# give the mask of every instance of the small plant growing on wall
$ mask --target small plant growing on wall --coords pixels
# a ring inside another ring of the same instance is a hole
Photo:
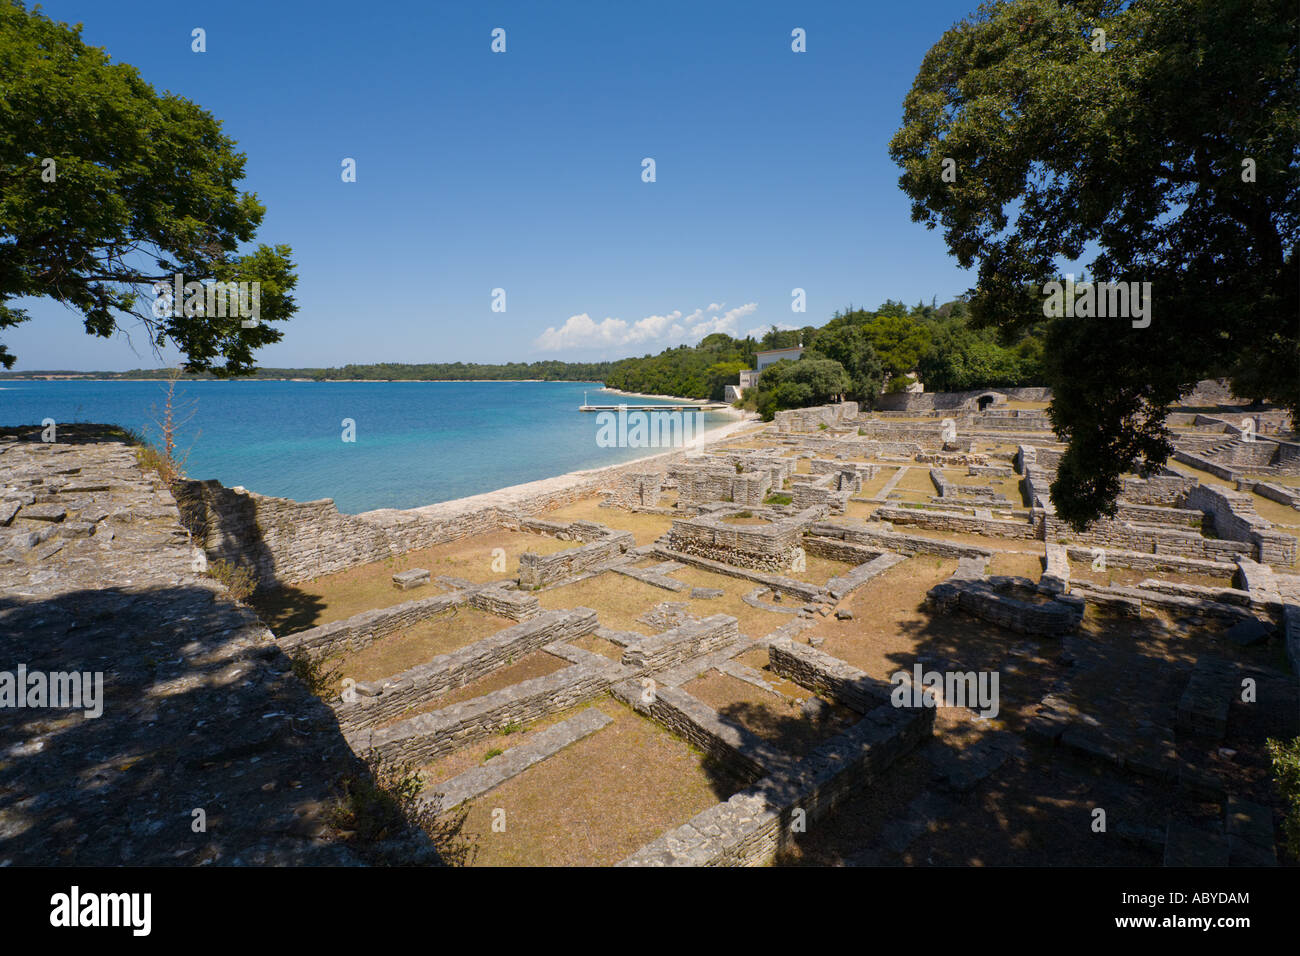
[[[205,573],[226,587],[230,597],[237,601],[243,601],[253,594],[256,589],[256,579],[252,570],[248,567],[238,566],[224,560],[219,559],[209,563]]]

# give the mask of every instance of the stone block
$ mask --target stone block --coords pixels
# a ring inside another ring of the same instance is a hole
[[[394,585],[401,590],[408,590],[428,584],[430,580],[430,573],[428,569],[414,568],[396,573],[392,578]]]

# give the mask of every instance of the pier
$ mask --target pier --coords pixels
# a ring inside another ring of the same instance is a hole
[[[697,411],[704,412],[725,410],[731,407],[723,403],[712,403],[700,404],[684,403],[682,404],[637,404],[601,405],[584,404],[579,407],[579,412],[626,411],[684,412]]]

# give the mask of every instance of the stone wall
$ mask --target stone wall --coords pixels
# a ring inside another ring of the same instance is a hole
[[[348,730],[375,725],[398,716],[409,707],[425,704],[450,691],[471,683],[516,659],[558,641],[567,641],[594,632],[598,625],[597,614],[590,609],[579,607],[570,611],[552,610],[410,669],[381,680],[358,682],[355,687],[356,698],[353,702],[337,701],[333,703],[341,726]]]
[[[865,714],[878,707],[890,703],[890,684],[875,678],[848,663],[807,645],[797,644],[787,636],[769,642],[768,649],[770,666],[772,671],[822,696],[828,697],[861,714]]]
[[[1273,530],[1267,521],[1257,514],[1249,494],[1197,484],[1186,496],[1185,507],[1198,509],[1210,515],[1215,531],[1220,537],[1252,545],[1251,557],[1262,563],[1290,566],[1296,559],[1296,537]]]
[[[650,685],[642,686],[633,680],[611,688],[615,697],[705,753],[743,780],[755,780],[776,769],[788,767],[792,759],[745,728],[721,718],[715,710],[677,686]]]
[[[1207,538],[1193,532],[1131,524],[1110,519],[1099,519],[1082,532],[1078,532],[1052,514],[1045,514],[1043,520],[1047,541],[1066,540],[1077,543],[1093,544],[1106,549],[1164,554],[1195,559],[1230,562],[1238,555],[1253,556],[1255,546],[1235,541]]]
[[[176,492],[185,522],[211,561],[222,560],[253,571],[261,585],[298,582],[399,554],[386,531],[354,516],[340,514],[331,499],[303,502],[266,496],[208,481],[181,481]],[[492,532],[500,527],[501,515],[495,511],[465,519],[457,537]]]
[[[1169,507],[1177,505],[1198,482],[1195,478],[1178,475],[1154,475],[1145,479],[1132,477],[1124,477],[1120,496],[1121,500],[1129,503]]]
[[[365,728],[347,733],[348,742],[357,754],[372,752],[380,759],[421,764],[430,762],[470,743],[490,736],[511,725],[523,725],[551,714],[561,712],[604,693],[614,681],[622,680],[629,676],[626,668],[599,655],[566,645],[553,646],[553,652],[577,661],[573,666],[432,712],[419,715],[379,729]]]
[[[621,862],[619,866],[754,866],[768,864],[789,841],[794,810],[801,810],[806,824],[824,818],[847,796],[859,794],[877,784],[883,771],[933,733],[934,709],[881,707],[877,708],[846,731],[819,746],[787,771],[772,775],[695,816],[686,824],[664,834]]]
[[[848,527],[827,523],[815,523],[809,529],[810,534],[826,538],[838,538],[851,543],[882,549],[904,555],[933,554],[945,557],[974,557],[991,558],[993,551],[977,546],[948,542],[926,537],[910,535],[889,530],[884,525],[859,527]]]
[[[1061,637],[1076,630],[1082,614],[1080,602],[1057,599],[1034,603],[1017,599],[997,591],[988,581],[954,578],[933,587],[928,593],[927,602],[938,611],[950,612],[959,608],[964,611],[998,626],[1020,633],[1040,637]]]
[[[1227,562],[1185,558],[1165,553],[1149,553],[1110,548],[1106,548],[1103,553],[1107,565],[1122,568],[1225,577],[1230,577],[1236,572],[1236,565]],[[1066,547],[1070,560],[1091,564],[1095,556],[1091,548],[1071,545]]]
[[[832,426],[839,425],[857,418],[859,414],[858,402],[845,402],[839,404],[787,410],[777,412],[774,419],[779,433],[792,433],[815,432],[822,430],[821,425]]]
[[[1051,400],[1051,389],[1043,387],[986,389],[952,392],[894,393],[877,396],[876,407],[880,410],[915,412],[942,410],[973,409],[977,407],[979,398],[990,394],[1000,399],[996,404],[1002,404],[1008,401],[1046,402]]]
[[[644,507],[657,507],[662,490],[664,475],[660,473],[633,472],[620,476],[613,500],[619,505],[625,508]]]
[[[770,522],[760,525],[727,524],[725,519],[735,511],[721,511],[693,518],[674,520],[669,533],[669,547],[676,551],[747,568],[769,571],[780,571],[790,568],[804,526],[820,514],[818,510],[813,509],[788,517],[774,516]]]
[[[629,532],[615,532],[607,530],[606,536],[588,544],[547,555],[525,552],[519,556],[519,583],[522,588],[535,588],[544,587],[606,564],[635,545],[634,536]]]
[[[468,602],[470,596],[461,590],[405,602],[389,607],[366,611],[346,619],[332,622],[297,633],[281,636],[278,641],[279,648],[290,657],[300,653],[312,660],[319,660],[341,653],[356,653],[369,646],[374,641],[445,613]]]
[[[1028,521],[982,518],[957,512],[905,507],[881,506],[874,513],[873,518],[904,526],[910,525],[931,530],[976,534],[997,537],[1024,539],[1032,539],[1042,537],[1034,523]]]
[[[621,658],[624,665],[638,669],[658,670],[670,667],[688,658],[713,651],[736,641],[739,637],[737,619],[723,614],[716,614],[698,621],[691,621],[669,630],[645,638],[628,647]]]

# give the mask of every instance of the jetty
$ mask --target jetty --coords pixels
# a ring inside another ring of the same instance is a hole
[[[683,403],[681,404],[584,404],[579,407],[579,412],[626,411],[686,412],[693,411],[705,412],[725,410],[731,407],[724,403]]]

